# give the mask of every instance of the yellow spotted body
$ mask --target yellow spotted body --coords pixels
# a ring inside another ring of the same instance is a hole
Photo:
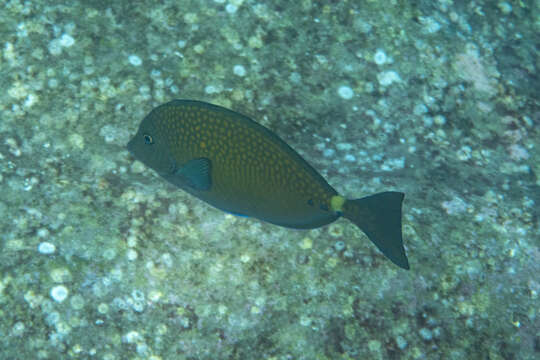
[[[316,170],[311,167],[302,157],[271,131],[243,115],[215,105],[193,100],[174,100],[153,109],[140,124],[138,132],[128,144],[128,148],[134,156],[173,184],[214,206],[230,213],[257,218],[277,225],[294,228],[314,228],[333,222],[342,215],[345,209],[356,217],[363,217],[366,209],[355,205],[357,200],[348,201],[337,193]],[[401,247],[401,193],[391,193],[400,195],[391,199],[394,209],[397,200],[399,216],[399,241]],[[377,223],[376,231],[382,231]],[[400,266],[405,267],[403,261]]]
[[[283,141],[267,129],[241,114],[219,107],[196,101],[177,100],[154,109],[144,121],[151,121],[155,126],[154,141],[162,141],[167,143],[167,150],[179,165],[196,158],[209,158],[212,165],[212,187],[207,191],[198,191],[187,187],[182,188],[218,208],[232,213],[253,217],[282,226],[297,228],[311,228],[323,225],[333,221],[339,216],[330,211],[330,199],[338,193],[300,156]],[[153,163],[145,163],[151,167]]]

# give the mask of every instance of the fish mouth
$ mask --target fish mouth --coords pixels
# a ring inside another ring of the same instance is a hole
[[[126,149],[132,154],[133,154],[133,146],[134,148],[133,140],[130,140],[126,145]]]

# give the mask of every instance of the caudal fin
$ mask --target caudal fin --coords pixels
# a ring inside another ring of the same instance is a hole
[[[401,206],[404,196],[402,192],[384,192],[359,199],[346,201],[343,207],[343,216],[351,221],[359,227],[378,248],[383,254],[395,264],[404,269],[409,269],[409,265],[403,245],[401,227],[402,223],[401,218]]]

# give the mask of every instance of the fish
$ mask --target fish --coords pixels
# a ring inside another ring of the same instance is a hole
[[[405,193],[394,191],[386,191],[356,199],[348,199],[341,195],[301,156],[276,134],[247,116],[220,106],[196,100],[176,99],[156,107],[142,120],[136,133],[127,144],[127,149],[135,159],[154,171],[170,183],[218,209],[235,215],[253,218],[286,228],[311,229],[327,225],[342,217],[349,220],[364,232],[380,251],[393,263],[403,269],[410,269],[402,238],[402,204]]]

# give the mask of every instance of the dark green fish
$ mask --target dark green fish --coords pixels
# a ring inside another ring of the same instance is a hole
[[[127,147],[134,157],[154,170],[168,181],[193,195],[222,210],[236,215],[252,217],[284,227],[306,229],[316,228],[331,223],[342,216],[355,223],[389,259],[401,268],[410,269],[403,246],[401,231],[401,205],[405,194],[398,192],[385,192],[354,200],[348,200],[338,194],[315,169],[273,132],[245,116],[225,108],[198,101],[188,100],[175,100],[153,109],[140,124],[137,134],[130,140]]]

